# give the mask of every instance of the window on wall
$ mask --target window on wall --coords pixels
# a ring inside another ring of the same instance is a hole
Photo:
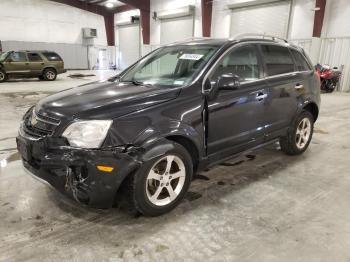
[[[291,54],[288,49],[289,48],[281,46],[275,45],[262,45],[261,47],[262,49],[263,57],[265,61],[267,73],[268,76],[272,76],[282,74],[293,72],[295,71],[294,64]]]
[[[290,49],[295,61],[296,65],[298,71],[308,71],[312,69],[310,67],[303,55],[298,51],[294,49]]]
[[[41,62],[42,60],[42,59],[38,53],[28,53],[28,57],[29,61],[34,62]]]
[[[224,74],[231,73],[239,77],[241,83],[247,82],[259,79],[259,69],[258,60],[255,47],[251,45],[247,46],[241,47],[235,49],[226,55],[219,64],[213,74],[211,78],[214,81],[220,76]]]
[[[10,59],[13,61],[11,62],[26,62],[27,60],[26,54],[23,52],[14,52],[7,58]]]

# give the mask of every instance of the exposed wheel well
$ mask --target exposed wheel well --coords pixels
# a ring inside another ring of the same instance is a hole
[[[183,146],[190,154],[191,155],[193,164],[194,172],[194,174],[198,167],[199,155],[198,150],[195,144],[189,139],[185,137],[176,135],[174,136],[169,136],[165,138],[167,139],[176,142]]]
[[[314,103],[310,103],[306,105],[306,107],[305,105],[303,109],[310,112],[313,116],[314,117],[314,121],[316,121],[318,117],[319,111],[318,106]]]

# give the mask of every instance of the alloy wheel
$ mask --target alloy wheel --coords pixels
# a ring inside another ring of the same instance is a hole
[[[0,81],[3,81],[5,78],[5,74],[4,73],[0,71]]]
[[[178,196],[181,192],[184,186],[185,182],[186,175],[186,171],[184,163],[180,158],[174,155],[167,155],[162,158],[155,163],[150,170],[147,177],[146,186],[146,191],[148,199],[151,203],[157,206],[164,206],[169,204],[173,202]]]
[[[309,119],[307,118],[303,118],[300,122],[297,128],[296,133],[295,139],[296,141],[296,145],[298,149],[303,149],[307,144],[310,138],[311,132],[311,123]]]
[[[52,71],[47,71],[46,74],[47,79],[52,80],[55,78],[55,73]]]

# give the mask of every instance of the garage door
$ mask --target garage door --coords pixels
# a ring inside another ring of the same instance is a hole
[[[232,9],[231,26],[231,33],[230,31],[232,37],[239,34],[250,33],[265,34],[274,35],[280,37],[286,38],[287,36],[289,16],[290,5],[290,1],[280,1],[282,2],[277,2],[266,4],[257,5],[248,7],[243,7]]]
[[[119,60],[119,65],[120,69],[124,69],[132,64],[137,61],[140,57],[140,29],[139,24],[130,24],[126,25],[118,26],[119,51],[118,62]]]
[[[174,18],[162,19],[161,22],[161,30],[160,41],[162,45],[170,43],[187,39],[193,37],[193,25],[194,21],[193,20],[193,16],[187,16],[183,17]]]

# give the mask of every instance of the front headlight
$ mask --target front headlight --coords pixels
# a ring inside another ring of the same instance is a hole
[[[112,120],[92,120],[88,121],[78,121],[73,123],[66,128],[62,135],[64,137],[68,140],[70,145],[74,147],[87,148],[99,148],[102,144],[112,123]]]

